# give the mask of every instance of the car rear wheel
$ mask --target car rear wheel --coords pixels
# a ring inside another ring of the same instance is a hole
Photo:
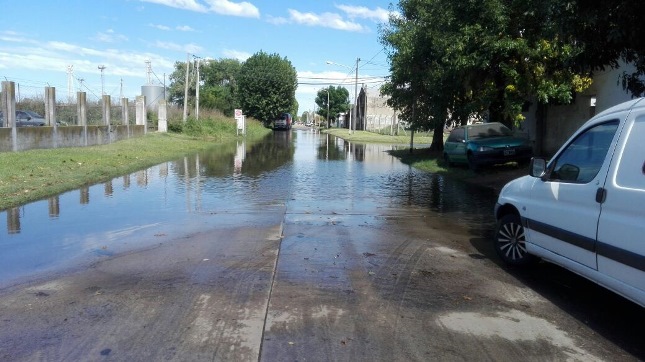
[[[521,266],[530,264],[536,261],[536,257],[528,253],[526,249],[526,239],[523,225],[519,216],[515,214],[507,214],[498,221],[495,234],[494,247],[496,252],[504,262],[510,265]]]

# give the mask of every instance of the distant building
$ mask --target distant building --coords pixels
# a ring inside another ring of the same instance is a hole
[[[357,106],[356,129],[358,130],[377,131],[385,129],[396,130],[398,127],[398,120],[395,110],[387,105],[387,101],[389,97],[380,95],[380,90],[363,86],[358,96]]]

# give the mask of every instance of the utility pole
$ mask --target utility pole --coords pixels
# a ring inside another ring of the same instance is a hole
[[[68,67],[67,65],[68,81],[68,102],[72,102],[73,96],[72,98],[73,92],[72,90],[73,86],[73,65],[69,65]]]
[[[196,59],[196,75],[197,73],[196,82],[196,98],[195,113],[195,117],[197,121],[199,118],[199,102],[200,82],[200,60],[201,58],[195,55],[192,56]]]
[[[101,94],[102,96],[105,95],[104,90],[104,71],[106,68],[107,67],[103,65],[99,65],[98,68],[100,70],[101,74],[101,90],[102,88]]]
[[[355,77],[355,94],[354,101],[355,99],[354,109],[352,113],[354,114],[354,129],[357,121],[357,109],[358,105],[357,92],[358,74],[358,70],[360,58],[357,58],[356,62]],[[351,134],[352,133],[352,129],[351,118],[350,121],[350,128],[349,133]]]
[[[184,101],[183,118],[183,122],[186,123],[187,119],[187,108],[188,88],[188,83],[189,67],[190,55],[188,52],[187,55],[186,67],[185,76],[185,94]]]
[[[329,119],[330,102],[330,98],[329,87],[327,90],[327,128],[330,128]]]

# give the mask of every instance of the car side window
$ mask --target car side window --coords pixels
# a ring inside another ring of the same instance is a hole
[[[446,141],[449,142],[462,142],[464,139],[464,129],[462,128],[457,128],[452,131]]]
[[[554,162],[550,176],[550,180],[576,183],[588,183],[594,179],[602,166],[619,124],[617,119],[594,126],[580,134],[568,145]]]

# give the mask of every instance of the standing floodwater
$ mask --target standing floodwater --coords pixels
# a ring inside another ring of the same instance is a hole
[[[288,212],[357,214],[386,212],[436,213],[467,223],[488,223],[494,200],[493,195],[471,192],[465,184],[446,180],[442,177],[421,172],[401,163],[386,152],[397,147],[392,145],[354,144],[329,135],[300,130],[292,132],[275,132],[259,143],[251,145],[243,141],[214,148],[210,151],[165,163],[99,184],[62,194],[48,199],[0,212],[0,240],[0,286],[10,284],[19,278],[140,248],[146,248],[171,237],[197,232],[207,226],[212,227],[209,215],[231,215],[217,220],[224,226],[251,224],[247,210],[260,210],[274,206],[285,206]],[[262,222],[259,217],[251,222]]]

